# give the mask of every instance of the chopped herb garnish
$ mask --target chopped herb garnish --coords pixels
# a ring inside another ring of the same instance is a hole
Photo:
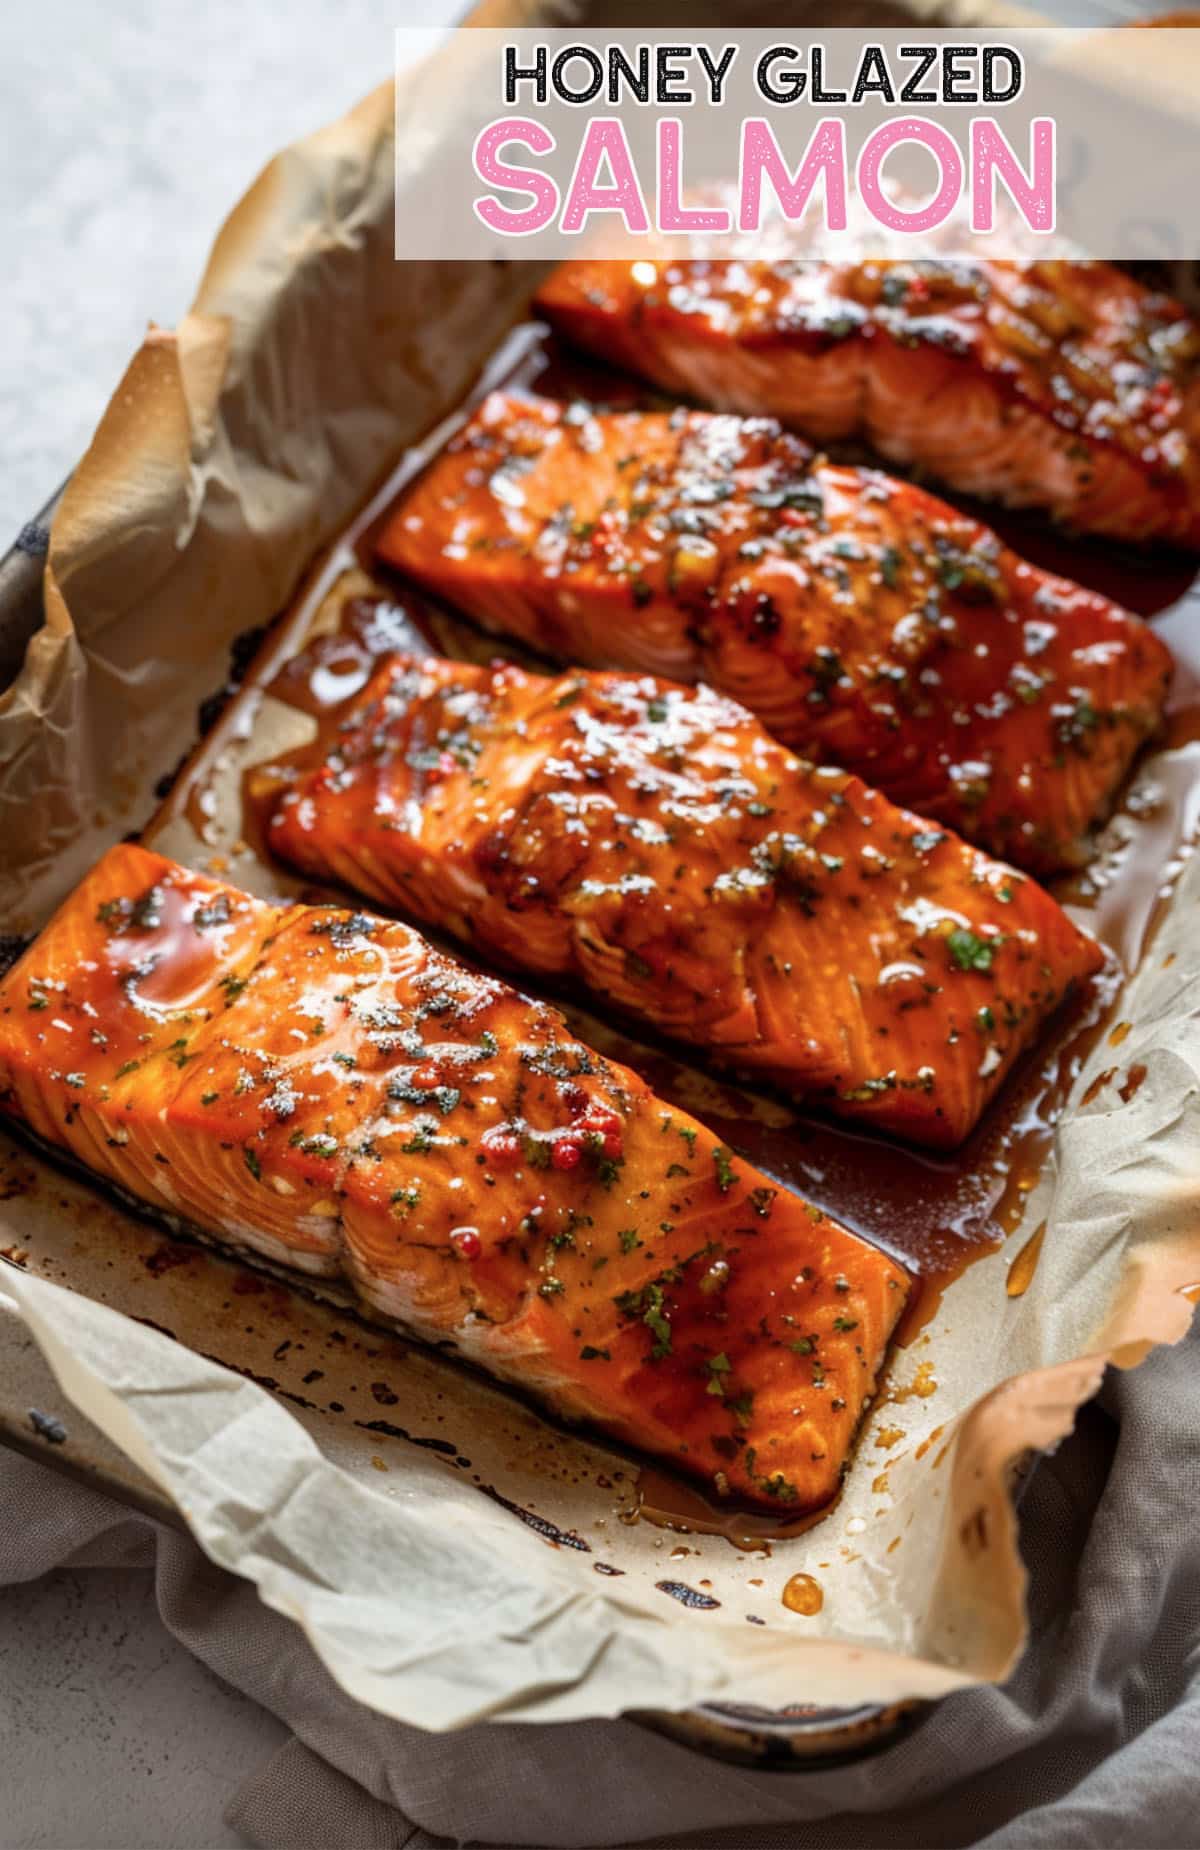
[[[192,918],[193,928],[198,932],[202,932],[216,925],[228,923],[230,918],[230,907],[228,895],[221,892],[210,904],[197,908]]]
[[[965,928],[957,927],[948,934],[946,943],[954,962],[960,970],[986,972],[991,970],[996,948],[995,941],[986,939]]]
[[[711,1154],[716,1167],[718,1188],[722,1194],[726,1193],[735,1185],[737,1178],[732,1162],[732,1153],[723,1146],[715,1146]]]

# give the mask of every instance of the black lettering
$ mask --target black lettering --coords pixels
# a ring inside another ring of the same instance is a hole
[[[674,46],[657,47],[657,69],[656,100],[660,105],[668,103],[691,103],[694,99],[690,88],[676,89],[671,85],[686,84],[687,73],[669,61],[689,56],[688,46]]]
[[[807,84],[807,75],[804,71],[792,69],[780,74],[778,82],[773,75],[774,66],[785,60],[796,60],[798,54],[795,46],[777,45],[762,53],[756,65],[755,86],[766,102],[783,104],[795,102],[803,95]]]
[[[1019,53],[1008,46],[985,46],[982,56],[982,87],[983,101],[989,104],[1004,103],[1014,100],[1021,92],[1024,80],[1023,61]],[[1009,72],[1008,88],[1002,90],[996,87],[993,73],[999,60],[1007,61]]]
[[[939,100],[935,92],[916,89],[937,59],[937,46],[908,45],[899,47],[899,54],[902,58],[918,60],[917,68],[902,86],[899,101],[904,104],[936,104]]]
[[[649,47],[643,44],[637,48],[637,66],[636,71],[621,47],[614,45],[608,48],[608,101],[614,106],[618,103],[620,85],[624,84],[637,103],[648,104],[650,91],[649,60]]]
[[[854,104],[860,104],[867,93],[882,97],[889,105],[895,102],[894,89],[882,48],[876,45],[870,45],[865,48],[859,65],[852,97]]]
[[[812,81],[811,99],[813,103],[829,104],[834,103],[844,103],[848,101],[848,93],[843,90],[834,90],[826,91],[823,86],[824,70],[824,47],[815,44],[811,49],[810,62]]]
[[[588,103],[599,93],[604,81],[604,69],[599,55],[589,47],[584,45],[567,46],[556,56],[550,71],[550,81],[559,99],[567,104],[580,105]],[[566,67],[577,59],[588,66],[592,76],[585,89],[573,90],[568,84],[565,77]]]
[[[540,105],[547,103],[547,53],[545,45],[539,45],[536,50],[534,65],[522,67],[517,64],[518,46],[506,45],[504,57],[504,100],[507,105],[512,106],[518,101],[517,85],[522,82],[531,82],[535,84],[535,101]]]
[[[979,92],[974,87],[965,92],[955,86],[965,83],[973,84],[974,72],[971,68],[963,69],[958,61],[965,58],[970,59],[977,55],[973,48],[961,46],[947,46],[942,48],[942,99],[945,104],[961,103],[974,104],[979,102]]]
[[[707,47],[701,44],[696,47],[696,54],[709,79],[710,100],[715,104],[720,104],[724,98],[722,94],[725,78],[736,54],[737,46],[729,43],[723,48],[718,62],[714,64]]]

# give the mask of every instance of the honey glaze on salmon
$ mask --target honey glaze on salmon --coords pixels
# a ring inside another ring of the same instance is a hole
[[[821,443],[862,435],[892,461],[919,466],[962,493],[1045,510],[1074,529],[1128,539],[1200,546],[1200,327],[1176,300],[1151,290],[1107,262],[1018,262],[881,261],[840,265],[812,262],[570,262],[542,286],[536,305],[558,331],[585,348],[657,384],[723,409],[773,415]]]
[[[0,983],[0,1109],[143,1202],[236,1245],[316,1275],[345,1276],[368,1307],[522,1385],[567,1417],[587,1419],[725,1493],[793,1515],[833,1497],[909,1286],[902,1267],[739,1160],[688,1114],[666,1107],[635,1074],[579,1044],[556,1012],[443,957],[407,926],[339,908],[268,905],[131,845],[112,849]]]
[[[1014,1063],[1073,984],[1100,968],[1102,952],[1035,883],[888,801],[846,772],[804,764],[768,736],[748,712],[706,688],[686,689],[648,677],[573,671],[560,677],[405,655],[387,657],[314,751],[282,768],[266,832],[269,847],[287,862],[444,928],[482,953],[541,976],[573,976],[630,1014],[834,1110],[921,1143],[950,1147],[969,1132]]]
[[[892,797],[1034,872],[1047,873],[1086,860],[1091,830],[1105,817],[1139,747],[1159,722],[1170,673],[1170,652],[1146,625],[1101,596],[1022,562],[986,528],[915,487],[867,470],[829,465],[772,422],[694,413],[612,413],[494,393],[393,513],[377,539],[379,556],[485,624],[567,662],[638,669],[711,684],[748,706],[784,744],[857,773]]]

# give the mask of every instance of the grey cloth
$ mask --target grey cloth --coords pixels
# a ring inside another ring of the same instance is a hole
[[[250,1586],[216,1570],[190,1541],[15,1455],[0,1455],[0,1583],[30,1580],[60,1566],[153,1566],[158,1607],[169,1630],[222,1678],[278,1715],[293,1737],[233,1798],[228,1821],[252,1844],[271,1850],[432,1850],[443,1844],[575,1847],[676,1844],[691,1850],[803,1850],[807,1846],[985,1846],[990,1850],[1085,1846],[1103,1850],[1185,1850],[1200,1845],[1200,1349],[1195,1337],[1130,1375],[1110,1374],[1098,1402],[1083,1411],[1075,1435],[1035,1472],[1022,1507],[1022,1532],[1031,1574],[1032,1645],[1009,1685],[950,1697],[895,1746],[853,1765],[817,1772],[765,1772],[720,1764],[624,1721],[546,1727],[499,1725],[438,1737],[386,1721],[343,1696],[291,1623],[262,1607]]]

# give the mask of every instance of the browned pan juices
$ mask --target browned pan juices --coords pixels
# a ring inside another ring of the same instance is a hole
[[[1107,969],[1061,1013],[1042,1045],[1029,1054],[970,1139],[949,1156],[920,1152],[838,1124],[694,1065],[668,1044],[630,1036],[565,1003],[582,1037],[641,1072],[658,1093],[703,1118],[732,1149],[898,1258],[919,1281],[896,1338],[904,1348],[935,1316],[947,1287],[975,1260],[992,1252],[1016,1230],[1052,1147],[1055,1126],[1089,1054],[1105,1031],[1116,1047],[1127,1024],[1114,1020],[1124,980],[1145,954],[1162,908],[1200,824],[1200,591],[1193,562],[1176,555],[1142,555],[1068,539],[1034,520],[971,507],[1034,562],[1090,585],[1152,619],[1175,653],[1177,669],[1165,743],[1170,749],[1151,782],[1137,770],[1093,865],[1049,884],[1062,904],[1112,952]],[[609,403],[646,403],[647,394],[604,368],[568,360],[534,328],[518,329],[463,409],[404,459],[359,518],[314,566],[292,607],[268,638],[241,691],[184,769],[154,826],[185,814],[203,840],[211,775],[222,751],[251,732],[264,692],[314,717],[322,734],[336,728],[342,704],[360,690],[378,654],[424,647],[461,660],[533,659],[381,572],[373,558],[374,539],[396,501],[488,390],[502,384]],[[742,1549],[763,1548],[772,1536],[795,1536],[816,1516],[793,1523],[716,1504],[659,1467],[643,1466],[627,1517],[724,1537]],[[272,794],[264,773],[250,772],[244,792],[242,835],[263,860],[260,811]],[[375,581],[372,596],[350,596],[329,626],[328,595],[348,572]],[[1028,1287],[1042,1244],[1040,1227],[1014,1261],[1014,1296]]]

